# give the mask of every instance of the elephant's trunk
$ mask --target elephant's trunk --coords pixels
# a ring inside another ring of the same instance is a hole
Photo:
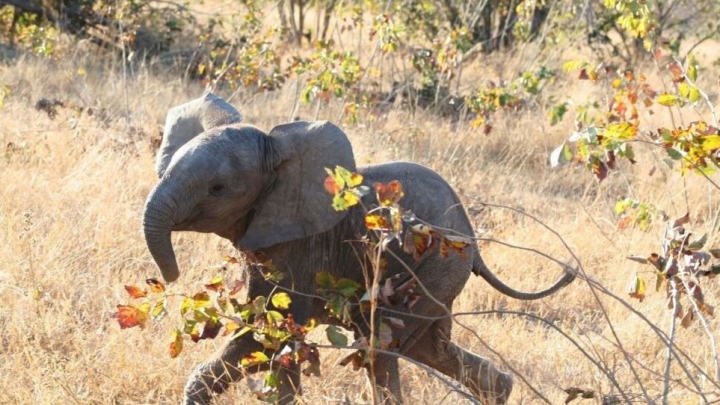
[[[179,271],[177,262],[171,240],[171,231],[177,222],[177,218],[182,218],[180,210],[175,202],[166,191],[167,184],[161,181],[151,193],[148,198],[145,206],[143,218],[143,228],[144,234],[148,248],[154,260],[158,266],[166,282],[174,282],[179,276]]]

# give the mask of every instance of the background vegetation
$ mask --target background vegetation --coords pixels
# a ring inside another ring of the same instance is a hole
[[[115,320],[116,304],[128,300],[124,286],[157,274],[139,230],[143,202],[156,181],[152,164],[166,110],[211,89],[241,109],[247,121],[265,129],[297,117],[342,122],[361,164],[398,159],[418,161],[442,173],[459,191],[475,222],[486,262],[510,285],[531,291],[553,282],[558,266],[527,248],[561,260],[578,260],[584,278],[547,300],[528,303],[507,299],[474,277],[457,300],[454,311],[475,313],[457,318],[467,329],[456,326],[457,342],[504,365],[516,375],[517,386],[509,403],[648,403],[692,404],[720,402],[717,327],[712,308],[720,299],[713,265],[720,218],[716,169],[720,139],[715,114],[718,81],[718,3],[713,1],[514,0],[450,1],[294,1],[263,2],[220,0],[187,3],[143,0],[0,0],[0,121],[4,127],[0,137],[0,317],[2,349],[0,403],[179,403],[187,372],[222,342],[206,339],[171,360],[166,337],[180,315],[171,310],[166,319],[122,333]],[[306,378],[305,403],[369,403],[372,396],[364,378],[350,368],[335,365],[347,351],[322,349],[322,378]],[[224,271],[212,265],[234,250],[215,236],[179,234],[175,245],[186,272],[178,287],[193,292]],[[403,363],[405,395],[409,403],[455,403],[463,398],[415,366]],[[261,381],[240,384],[218,403],[244,402]]]

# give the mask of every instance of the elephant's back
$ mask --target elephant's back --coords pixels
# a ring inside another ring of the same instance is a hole
[[[474,230],[463,205],[453,188],[444,178],[431,169],[416,163],[406,162],[392,162],[362,167],[357,170],[363,175],[365,184],[372,187],[374,182],[387,183],[394,180],[399,181],[402,185],[404,196],[400,203],[403,208],[412,211],[418,219],[440,228],[451,229],[460,234],[470,237],[475,237]],[[470,248],[472,252],[472,268],[475,273],[479,266],[484,266],[480,257],[477,246],[474,242]],[[367,203],[377,203],[374,193],[363,199]]]
[[[387,183],[396,180],[402,184],[404,196],[400,203],[403,208],[411,210],[421,219],[439,226],[454,225],[453,229],[460,231],[462,227],[465,231],[472,232],[472,228],[459,198],[450,184],[442,177],[431,169],[416,163],[406,162],[392,162],[382,164],[367,166],[359,168],[359,172],[363,175],[365,184],[369,186],[376,182]],[[374,196],[369,197],[374,201]]]

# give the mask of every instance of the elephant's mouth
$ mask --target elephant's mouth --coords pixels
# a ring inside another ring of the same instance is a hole
[[[192,210],[190,214],[184,220],[173,225],[172,231],[190,231],[203,232],[198,225],[197,219],[202,215],[203,211],[200,206],[195,206]]]

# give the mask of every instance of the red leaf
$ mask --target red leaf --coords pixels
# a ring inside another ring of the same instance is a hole
[[[134,285],[126,285],[124,286],[129,295],[133,298],[142,298],[147,296],[147,292]]]
[[[236,294],[242,290],[245,286],[246,283],[245,280],[239,279],[241,280],[236,280],[231,284],[230,289],[229,295],[231,296]]]

